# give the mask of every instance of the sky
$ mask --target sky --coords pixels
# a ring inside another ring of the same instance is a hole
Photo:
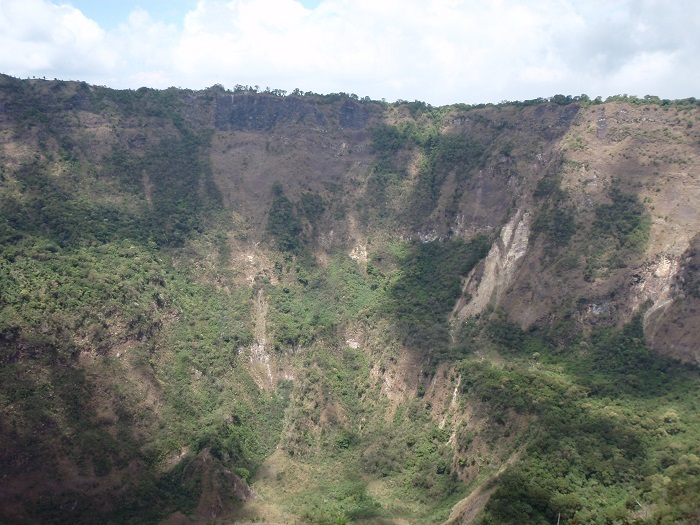
[[[667,98],[700,97],[700,0],[198,0],[0,0],[0,72],[14,76],[83,81],[120,89],[141,87],[202,89],[218,83],[230,89],[239,84],[290,91],[296,88],[319,93],[345,92],[384,100],[420,100],[435,105],[525,100],[558,94],[600,96],[623,94]]]

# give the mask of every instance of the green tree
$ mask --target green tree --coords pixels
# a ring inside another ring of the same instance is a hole
[[[301,224],[298,218],[294,212],[294,207],[292,203],[286,196],[280,182],[275,182],[272,187],[273,200],[268,217],[267,226],[267,232],[277,238],[278,249],[288,252],[293,252],[298,250],[300,245],[299,236],[302,230]]]

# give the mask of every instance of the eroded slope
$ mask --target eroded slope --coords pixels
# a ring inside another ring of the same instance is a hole
[[[84,84],[3,79],[0,120],[2,281],[1,345],[1,516],[8,522],[160,522],[300,521],[311,523],[605,522],[697,518],[697,372],[658,354],[696,363],[698,110],[694,102],[572,100],[495,106],[430,108],[418,103],[390,105],[342,96],[288,96],[221,89],[113,91]]]

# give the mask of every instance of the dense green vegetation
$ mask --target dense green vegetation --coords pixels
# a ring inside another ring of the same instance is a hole
[[[36,346],[49,346],[63,358],[89,346],[98,348],[111,344],[110,327],[127,319],[123,336],[140,339],[146,337],[158,321],[158,310],[170,302],[164,269],[156,260],[153,253],[141,247],[127,242],[75,249],[62,248],[47,240],[29,238],[14,246],[6,246],[0,264],[0,281],[3,291],[0,329],[5,339],[12,341],[20,339]]]
[[[533,196],[539,200],[541,204],[532,229],[536,235],[542,234],[546,236],[546,242],[549,253],[568,245],[577,229],[575,214],[566,192],[561,189],[561,175],[557,172],[549,172],[539,180]]]
[[[268,233],[276,237],[278,247],[281,251],[290,252],[298,250],[300,246],[300,241],[299,236],[302,229],[298,218],[295,213],[293,204],[285,195],[281,183],[276,182],[272,188],[273,200],[268,216],[267,229]]]
[[[405,152],[416,150],[421,154],[422,160],[417,179],[414,183],[407,208],[399,214],[401,219],[412,224],[418,224],[431,214],[437,205],[442,187],[448,177],[453,175],[458,184],[469,178],[472,169],[480,165],[484,157],[485,148],[476,138],[464,133],[442,133],[434,123],[428,126],[417,126],[411,122],[395,126],[385,125],[372,129],[373,148],[379,157],[367,185],[367,193],[370,204],[381,209],[385,205],[389,189],[406,177]],[[453,204],[458,201],[463,190],[459,184],[453,196]],[[455,214],[455,210],[451,206],[447,213]]]
[[[140,485],[128,487],[119,504],[121,522],[154,521],[177,508],[192,509],[202,489],[196,480],[173,484],[179,473],[202,450],[207,449],[227,467],[255,470],[277,442],[285,399],[261,395],[238,358],[240,346],[250,343],[250,292],[241,289],[229,294],[208,285],[198,285],[192,272],[165,264],[150,249],[127,242],[80,248],[62,248],[44,241],[25,237],[19,246],[4,246],[0,277],[3,292],[0,324],[2,357],[0,399],[14,408],[4,420],[5,453],[12,457],[29,447],[31,453],[22,460],[28,473],[37,468],[58,480],[63,474],[58,465],[46,464],[47,458],[55,456],[56,443],[86,474],[104,478],[137,463],[142,472]],[[110,384],[106,377],[120,378],[124,373],[118,357],[127,348],[125,357],[142,375],[167,378],[163,393],[166,403],[158,433],[146,440],[134,433],[134,428],[151,424],[152,415],[140,405],[140,399],[124,385]],[[104,512],[114,516],[103,501],[80,498],[81,503],[69,514],[56,513],[77,495],[70,490],[33,509],[38,521],[70,517],[74,522],[89,523]],[[118,421],[116,437],[109,421],[101,418],[95,400],[106,387],[115,390]],[[161,459],[185,446],[192,454],[174,471],[162,473]],[[95,352],[104,378],[86,375],[77,360],[82,352]],[[176,312],[182,321],[174,325],[166,320]],[[163,361],[166,348],[171,357]],[[260,427],[270,431],[259,435]]]
[[[649,215],[644,206],[635,195],[623,192],[618,186],[613,186],[609,193],[611,203],[598,205],[595,210],[595,219],[592,224],[591,239],[586,259],[585,278],[593,281],[598,274],[607,269],[624,268],[631,257],[642,252],[646,246],[651,220]]]
[[[649,221],[644,207],[634,195],[624,193],[617,187],[613,187],[610,193],[611,203],[598,206],[595,211],[596,216],[593,225],[594,232],[610,239],[616,243],[616,249],[623,250],[627,249],[638,251],[643,248],[648,235]]]
[[[697,371],[675,364],[651,354],[644,344],[640,316],[621,330],[606,328],[597,330],[589,337],[578,336],[565,353],[553,347],[550,334],[524,333],[517,327],[502,320],[486,326],[488,337],[502,352],[512,355],[507,366],[501,367],[469,359],[460,364],[465,394],[488,404],[494,411],[491,416],[495,427],[502,426],[515,414],[535,416],[528,431],[531,436],[518,464],[502,474],[496,493],[489,503],[480,523],[550,523],[559,519],[572,523],[608,523],[627,519],[634,512],[642,523],[667,523],[692,522],[697,516],[698,484],[691,481],[689,463],[698,462],[695,447],[686,437],[700,422],[697,417],[698,398],[693,387],[698,378]],[[673,503],[659,501],[660,491],[673,490]]]
[[[467,243],[460,239],[453,239],[447,242],[415,243],[405,247],[399,253],[399,270],[392,278],[386,303],[386,313],[394,319],[398,330],[397,334],[406,345],[421,350],[432,367],[449,356],[449,331],[448,316],[461,292],[461,284],[460,277],[466,276],[469,272],[488,252],[490,244],[486,238],[479,237]]]

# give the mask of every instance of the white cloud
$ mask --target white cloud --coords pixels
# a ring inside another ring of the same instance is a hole
[[[307,9],[295,0],[200,0],[185,17],[181,28],[158,21],[158,14],[137,9],[121,26],[107,32],[73,8],[46,0],[0,0],[0,67],[2,71],[19,76],[40,75],[79,78],[116,87],[166,87],[171,85],[198,88],[220,83],[230,88],[237,83],[322,92],[345,91],[375,98],[425,100],[434,104],[524,99],[561,93],[598,95],[654,93],[669,98],[699,95],[700,47],[693,22],[700,16],[700,8],[694,0],[680,0],[672,3],[655,0],[492,0],[323,0],[316,9]]]
[[[142,9],[136,9],[130,14],[127,22],[120,25],[115,29],[107,33],[105,43],[109,48],[117,51],[119,58],[117,66],[112,69],[107,80],[102,83],[116,87],[128,87],[135,88],[143,86],[163,88],[178,84],[177,79],[172,73],[173,54],[172,49],[179,41],[180,36],[175,26],[154,20],[148,12]]]
[[[42,0],[0,0],[0,67],[3,72],[21,76],[36,75],[77,77],[83,75],[92,75],[106,72],[113,68],[117,61],[117,54],[103,46],[105,32],[93,21],[87,18],[78,10],[69,6],[52,4]]]

